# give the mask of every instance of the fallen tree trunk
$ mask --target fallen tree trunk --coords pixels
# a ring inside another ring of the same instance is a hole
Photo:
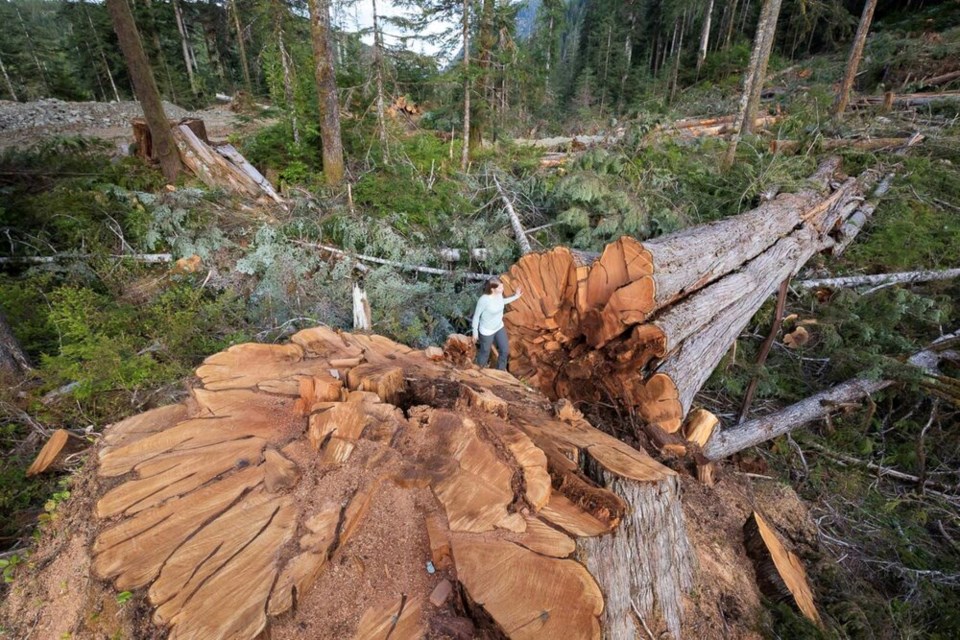
[[[635,413],[645,423],[671,433],[678,431],[696,393],[753,314],[787,277],[792,276],[812,255],[836,243],[831,235],[862,205],[862,192],[876,181],[876,175],[869,171],[858,179],[837,177],[838,159],[827,160],[799,193],[782,194],[751,212],[644,243],[625,237],[610,245],[598,256],[562,248],[523,257],[504,277],[509,289],[522,285],[526,295],[512,304],[504,318],[511,333],[511,370],[550,396],[592,403],[605,402]]]
[[[954,81],[960,79],[960,70],[954,71],[942,74],[922,80],[918,83],[921,87],[936,86]]]
[[[851,102],[851,107],[860,107],[881,105],[890,106],[921,106],[941,101],[949,101],[960,100],[960,90],[955,91],[951,91],[927,93],[897,94],[890,96],[861,96],[856,100]]]
[[[801,426],[823,418],[834,412],[838,406],[848,405],[894,384],[893,380],[872,380],[858,378],[843,383],[776,412],[743,423],[737,427],[716,432],[701,452],[709,460],[719,460],[750,447],[787,433]],[[934,373],[939,360],[938,347],[958,338],[959,331],[936,340],[930,347],[910,357],[907,362],[929,373]]]
[[[807,144],[825,151],[835,151],[841,149],[855,149],[865,151],[871,151],[901,148],[911,143],[912,137],[907,138],[873,138],[851,139],[844,138],[832,139],[820,139],[813,142],[806,142],[798,140],[789,140],[779,139],[771,140],[769,147],[771,153],[793,154],[797,152]]]
[[[948,280],[960,277],[960,268],[955,268],[939,271],[919,271],[881,274],[805,280],[794,283],[803,289],[825,288],[851,288],[863,286],[871,286],[893,284],[905,284],[934,281]]]

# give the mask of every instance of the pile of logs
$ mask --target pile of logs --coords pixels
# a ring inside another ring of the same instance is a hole
[[[508,291],[522,286],[525,296],[510,305],[504,319],[511,334],[511,371],[553,398],[611,405],[637,416],[655,445],[684,444],[679,432],[696,394],[763,302],[814,254],[846,243],[861,227],[844,223],[864,208],[873,209],[864,196],[879,177],[871,170],[856,178],[841,175],[837,157],[823,163],[800,192],[780,195],[745,214],[642,243],[625,237],[609,245],[599,256],[565,248],[524,256],[504,278]]]
[[[623,140],[626,130],[621,128],[599,135],[581,135],[569,137],[557,137],[537,139],[514,139],[514,145],[531,146],[544,150],[545,154],[541,159],[541,167],[548,168],[562,166],[569,160],[571,153],[604,144],[614,144]],[[665,125],[658,125],[644,137],[644,142],[650,144],[664,139],[693,140],[703,137],[731,135],[734,131],[736,115],[681,120]],[[780,121],[782,117],[773,115],[765,115],[757,118],[754,124],[754,131],[760,131]]]
[[[736,114],[718,117],[687,119],[679,120],[669,124],[659,126],[652,131],[648,137],[654,139],[660,139],[666,137],[670,137],[682,139],[689,139],[712,136],[728,135],[734,133]],[[775,115],[764,115],[756,118],[752,131],[760,131],[779,122],[783,118]]]
[[[395,118],[402,114],[410,116],[416,116],[422,114],[423,111],[421,107],[412,101],[409,101],[405,95],[402,95],[397,97],[391,105],[387,107],[386,112],[390,117]]]

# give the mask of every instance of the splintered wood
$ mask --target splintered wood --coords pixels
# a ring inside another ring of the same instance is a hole
[[[562,248],[525,256],[503,277],[508,292],[522,286],[525,295],[508,307],[504,319],[511,336],[510,370],[552,398],[566,398],[575,402],[612,404],[637,416],[656,442],[668,442],[680,428],[698,390],[768,296],[814,254],[833,245],[844,222],[863,205],[863,194],[879,177],[870,170],[855,180],[839,174],[839,159],[832,158],[823,163],[800,192],[783,194],[744,214],[645,242],[626,237],[609,244],[599,256]]]
[[[775,601],[789,600],[806,618],[821,626],[821,619],[813,599],[813,592],[808,582],[805,569],[799,558],[785,547],[773,529],[760,514],[754,512],[744,525],[744,534],[747,552],[754,562],[756,568],[758,584],[765,595]]]
[[[599,639],[604,632],[604,585],[574,556],[579,538],[609,536],[630,513],[623,499],[584,473],[577,459],[654,500],[677,483],[676,474],[643,453],[593,428],[572,406],[555,406],[506,373],[452,365],[460,357],[409,349],[379,336],[351,335],[320,327],[299,332],[287,345],[243,344],[209,357],[196,372],[201,383],[182,404],[152,410],[108,427],[99,454],[98,474],[103,487],[95,510],[102,526],[93,545],[92,571],[121,590],[145,589],[154,621],[172,639],[258,638],[268,627],[272,638],[421,638],[430,630],[475,624],[497,637]],[[667,514],[649,526],[672,525],[674,535],[686,540],[679,500],[671,493],[657,508]],[[605,299],[635,271],[627,269],[596,281],[589,295]],[[659,593],[661,587],[632,581],[625,588]],[[651,620],[658,615],[652,599],[642,613]],[[690,550],[680,541],[674,552],[679,558]]]

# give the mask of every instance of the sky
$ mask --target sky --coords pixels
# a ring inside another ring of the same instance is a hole
[[[362,29],[371,29],[373,20],[372,0],[359,0],[354,3],[334,3],[334,21],[347,31],[358,31]],[[439,47],[428,37],[408,41],[407,48],[422,54],[431,55],[437,55]],[[377,0],[377,9],[378,17],[403,15],[404,11],[397,7],[389,0]],[[381,22],[380,29],[383,33],[385,45],[393,45],[397,43],[399,30],[392,25]],[[431,26],[429,32],[437,33],[452,25],[441,23]],[[373,45],[373,33],[367,33],[362,38],[363,42]]]

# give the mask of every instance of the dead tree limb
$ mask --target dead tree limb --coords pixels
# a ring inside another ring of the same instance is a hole
[[[520,219],[495,174],[493,180],[508,215],[516,238],[521,250],[521,255],[526,255],[532,251],[531,246],[525,232]]]
[[[960,277],[960,267],[939,271],[918,271],[843,277],[805,280],[795,283],[803,289],[826,288],[851,288],[863,286],[871,286],[891,284],[904,284],[955,279]]]
[[[748,421],[735,428],[716,432],[703,449],[703,455],[710,460],[719,460],[750,447],[790,432],[799,427],[830,415],[837,406],[853,403],[894,384],[894,380],[871,380],[855,378],[763,417]],[[938,346],[960,337],[959,331],[939,339],[926,349],[911,356],[907,362],[929,373],[934,372],[939,361]]]
[[[789,277],[782,282],[778,294],[771,329],[763,343],[757,357],[756,365],[758,368],[763,367],[782,324],[783,313],[790,281]],[[752,378],[745,392],[738,419],[738,424],[744,422],[751,406],[760,378],[758,371]]]
[[[0,264],[48,264],[71,260],[88,260],[103,256],[92,254],[63,253],[51,256],[20,256],[0,257]],[[132,260],[149,264],[168,263],[174,260],[171,253],[159,253],[157,254],[109,254],[109,258]]]
[[[315,248],[335,256],[389,266],[404,270],[410,270],[431,275],[454,276],[459,276],[468,280],[479,281],[484,281],[492,277],[490,274],[484,274],[468,272],[460,272],[452,270],[416,265],[412,265],[367,255],[350,253],[338,248],[326,245],[299,241],[294,241],[294,244]]]

